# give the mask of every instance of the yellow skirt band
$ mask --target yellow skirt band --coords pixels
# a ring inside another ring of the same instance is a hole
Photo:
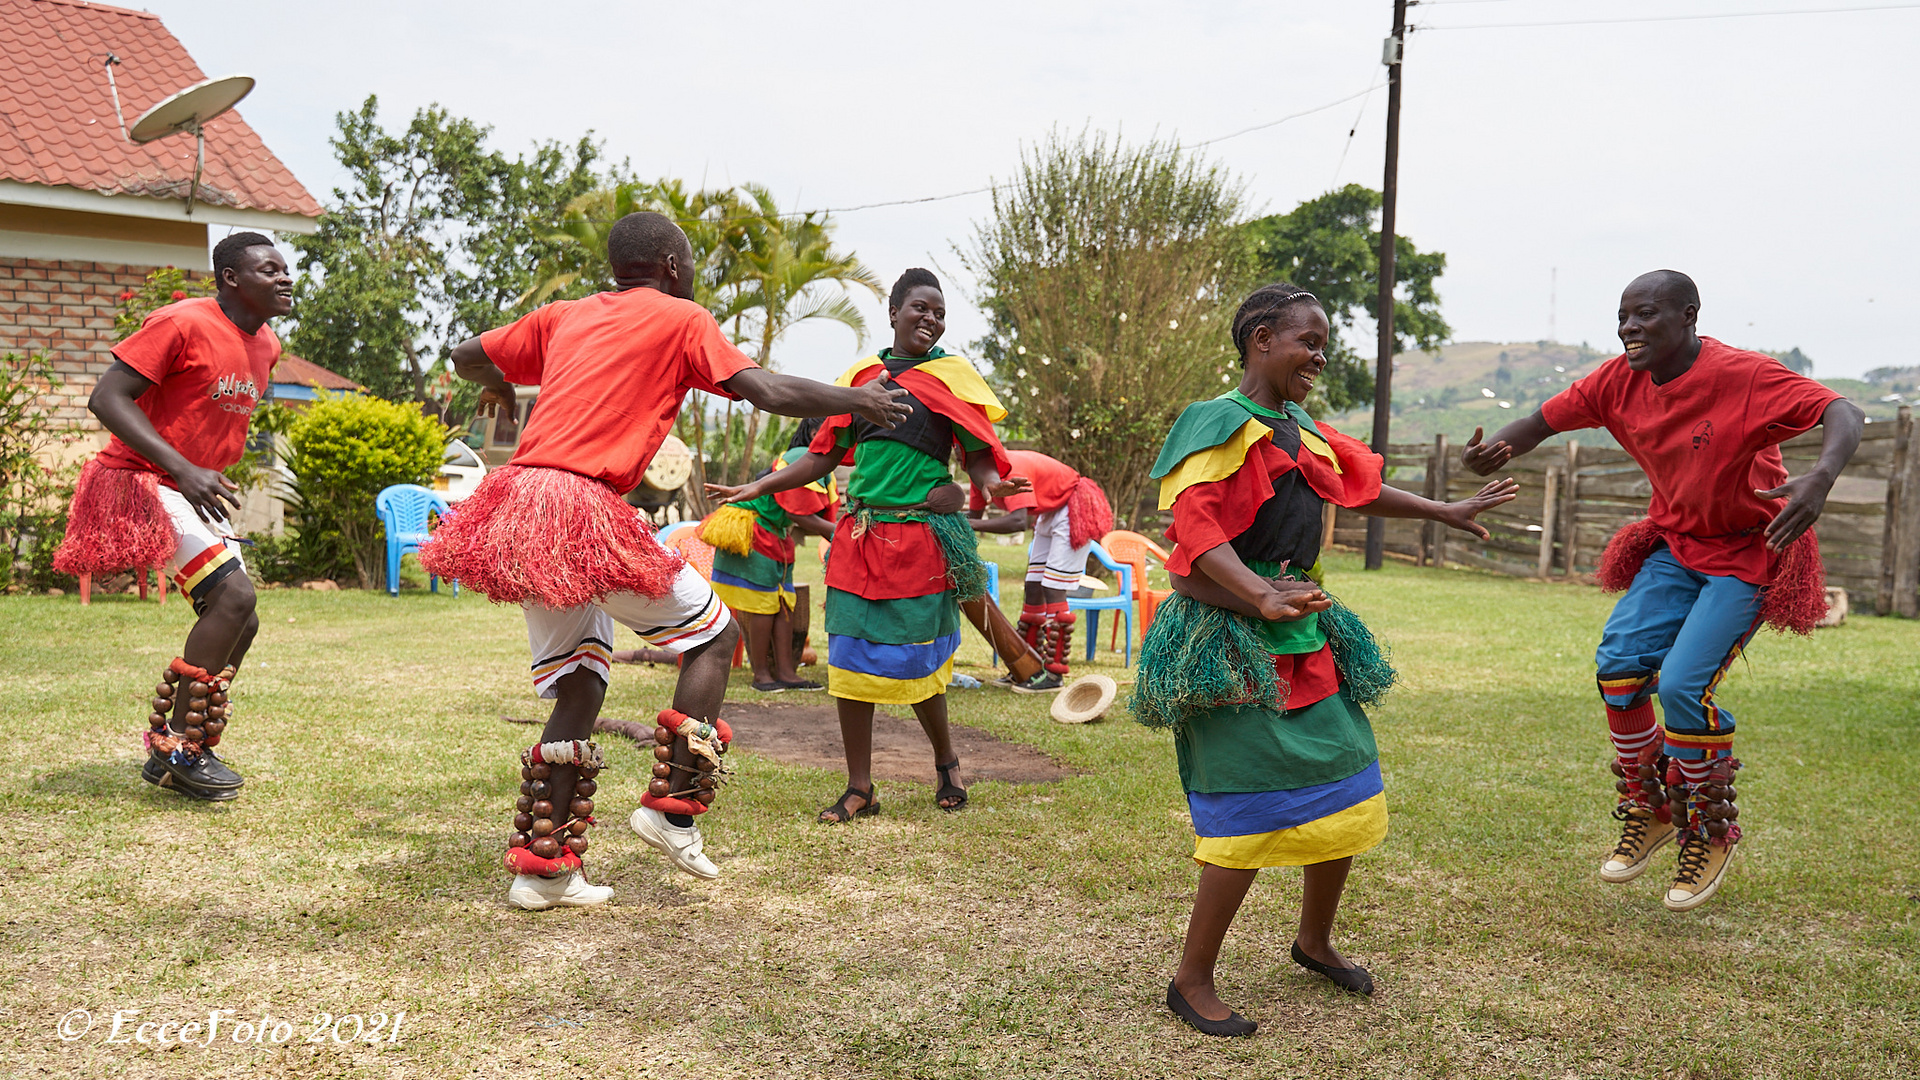
[[[1349,857],[1369,850],[1383,841],[1388,833],[1388,816],[1384,792],[1338,812],[1292,828],[1264,833],[1226,837],[1198,837],[1193,858],[1199,863],[1238,869],[1307,865]]]
[[[795,592],[785,590],[765,592],[747,589],[721,582],[714,582],[711,587],[725,604],[740,615],[776,615],[783,609],[792,610],[796,602]]]
[[[900,680],[828,666],[828,693],[833,697],[880,704],[909,705],[927,700],[945,692],[952,676],[953,662],[951,656],[935,671],[926,677]]]

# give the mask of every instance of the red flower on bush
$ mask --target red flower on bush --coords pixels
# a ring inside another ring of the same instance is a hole
[[[171,299],[177,301],[182,300],[187,298],[187,294],[183,291],[175,290],[171,294]]]
[[[125,301],[131,299],[136,295],[134,291],[130,290],[122,292],[119,296],[119,301]]]

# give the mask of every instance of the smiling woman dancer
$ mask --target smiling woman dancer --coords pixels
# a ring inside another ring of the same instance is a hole
[[[1029,487],[1023,478],[1007,476],[1012,467],[992,425],[1006,413],[968,360],[936,348],[944,330],[945,304],[937,277],[922,268],[903,273],[890,294],[889,317],[894,329],[894,346],[854,365],[837,381],[845,387],[886,380],[909,392],[910,418],[889,431],[845,414],[826,420],[806,457],[740,488],[709,484],[708,492],[733,504],[819,480],[849,457],[854,465],[826,573],[825,618],[829,644],[829,692],[836,698],[848,765],[848,789],[818,817],[834,825],[879,811],[871,771],[873,705],[911,705],[931,742],[941,783],[935,801],[942,810],[957,811],[967,803],[949,733],[945,693],[960,636],[958,603],[985,593],[986,579],[972,531],[960,513],[964,496],[949,474],[951,450],[958,444],[973,484],[999,498],[1020,493]]]
[[[1474,516],[1514,497],[1512,480],[1491,483],[1472,499],[1444,505],[1382,485],[1382,459],[1359,442],[1315,423],[1300,406],[1324,366],[1329,324],[1319,301],[1306,291],[1280,282],[1257,290],[1238,309],[1231,332],[1246,372],[1237,391],[1188,406],[1172,428],[1151,475],[1161,480],[1160,507],[1173,509],[1175,546],[1167,566],[1178,594],[1161,608],[1145,640],[1132,708],[1142,724],[1173,729],[1181,778],[1198,838],[1194,854],[1202,870],[1181,964],[1167,991],[1168,1008],[1204,1034],[1250,1036],[1257,1026],[1220,1001],[1213,970],[1226,932],[1260,867],[1304,865],[1304,896],[1292,958],[1351,992],[1371,994],[1371,977],[1335,950],[1329,935],[1353,857],[1385,839],[1387,818],[1375,740],[1361,705],[1373,704],[1391,687],[1395,675],[1362,623],[1305,579],[1320,554],[1322,511],[1327,501],[1374,516],[1430,519],[1485,537]]]

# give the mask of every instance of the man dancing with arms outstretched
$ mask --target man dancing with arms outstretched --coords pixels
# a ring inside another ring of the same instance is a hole
[[[635,212],[610,229],[607,254],[618,288],[580,300],[557,302],[455,347],[451,356],[458,375],[483,386],[479,409],[513,411],[516,384],[541,386],[539,403],[509,464],[491,473],[420,551],[423,565],[501,602],[521,603],[528,625],[535,689],[556,702],[539,743],[522,754],[522,791],[505,861],[516,874],[508,902],[527,909],[598,904],[612,891],[588,884],[580,871],[601,757],[590,739],[605,693],[615,621],[634,629],[653,647],[684,655],[672,706],[658,715],[655,779],[631,821],[635,831],[679,868],[700,878],[717,877],[693,818],[711,804],[719,757],[732,735],[719,714],[739,628],[699,573],[662,548],[636,511],[619,497],[637,485],[691,389],[746,400],[763,410],[793,417],[857,413],[885,428],[907,415],[898,391],[879,385],[837,387],[766,372],[730,345],[709,313],[692,301],[696,269],[687,236],[662,214]]]
[[[1643,874],[1657,850],[1677,837],[1681,844],[1677,870],[1663,901],[1670,910],[1694,909],[1718,891],[1741,837],[1733,775],[1734,717],[1715,700],[1721,680],[1762,622],[1806,634],[1824,610],[1823,576],[1814,526],[1831,487],[1861,441],[1863,413],[1839,394],[1765,355],[1738,350],[1696,333],[1699,295],[1693,280],[1665,269],[1636,277],[1620,298],[1618,334],[1626,350],[1484,443],[1478,430],[1463,452],[1465,466],[1485,476],[1559,431],[1604,426],[1645,471],[1654,490],[1647,518],[1617,533],[1601,561],[1602,586],[1626,592],[1608,619],[1597,653],[1598,682],[1615,751],[1621,840],[1599,869],[1603,880],[1621,882]],[[1777,444],[1818,425],[1824,428],[1821,455],[1809,473],[1789,480]],[[1664,713],[1664,732],[1650,700],[1657,691]]]
[[[244,780],[214,753],[230,718],[229,686],[258,629],[255,595],[233,537],[229,513],[239,507],[238,487],[221,472],[242,459],[250,416],[267,389],[282,347],[267,321],[290,312],[292,284],[286,261],[263,234],[242,231],[222,239],[211,253],[218,295],[177,301],[148,314],[139,330],[113,348],[114,362],[95,385],[88,406],[113,438],[85,468],[75,489],[65,539],[55,558],[55,569],[79,576],[164,565],[191,603],[197,620],[152,698],[143,780],[196,798],[223,802],[237,797]]]

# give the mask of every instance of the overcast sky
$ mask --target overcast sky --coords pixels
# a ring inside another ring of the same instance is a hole
[[[1240,3],[1091,2],[597,4],[332,0],[324,6],[147,0],[210,75],[247,72],[261,81],[240,111],[323,203],[341,177],[327,145],[335,114],[376,93],[390,128],[430,102],[492,126],[496,147],[514,150],[591,131],[638,173],[713,185],[760,181],[789,208],[832,208],[964,191],[1010,175],[1025,144],[1083,126],[1199,142],[1361,92],[1382,79],[1381,42],[1391,24],[1389,0],[1270,0]],[[1920,287],[1913,186],[1920,154],[1911,80],[1920,9],[1516,29],[1442,29],[1476,24],[1848,7],[1894,0],[1440,0],[1415,6],[1405,72],[1400,232],[1449,257],[1439,291],[1457,341],[1558,339],[1613,349],[1613,314],[1622,285],[1642,270],[1670,266],[1694,275],[1703,293],[1702,332],[1748,348],[1803,348],[1827,377],[1919,362],[1903,312]],[[1386,91],[1205,148],[1243,180],[1254,208],[1275,213],[1350,180],[1380,186]],[[838,238],[889,283],[906,266],[931,265],[950,283],[948,346],[961,348],[983,328],[954,253],[989,209],[986,195],[838,214]],[[853,334],[835,325],[796,333],[776,358],[790,372],[829,377],[855,357]],[[875,335],[884,334],[884,307],[867,301]]]

